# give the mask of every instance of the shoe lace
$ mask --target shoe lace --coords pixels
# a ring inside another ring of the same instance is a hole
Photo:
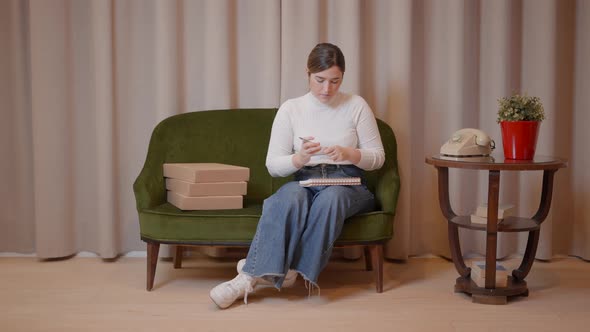
[[[316,285],[310,281],[306,280],[304,280],[305,286],[307,290],[308,288],[308,298],[311,298],[314,288],[316,288],[318,293],[317,295],[319,298],[320,294],[320,287]]]
[[[251,277],[247,275],[243,274],[239,274],[235,281],[234,287],[238,290],[244,290],[244,303],[247,304],[247,300],[248,294],[254,291],[255,280]]]

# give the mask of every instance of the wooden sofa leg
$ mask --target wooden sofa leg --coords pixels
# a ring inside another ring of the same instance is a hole
[[[175,248],[175,253],[173,259],[174,268],[177,269],[181,268],[182,266],[183,251],[183,247],[179,245],[178,244]]]
[[[158,259],[158,256],[160,245],[159,243],[148,242],[147,245],[147,288],[146,286],[147,291],[151,291],[153,287],[155,276],[156,267]]]
[[[366,271],[372,271],[373,269],[371,254],[369,246],[364,246],[364,255]]]
[[[383,293],[383,245],[371,245],[370,250],[372,261],[373,267],[375,267],[374,272],[376,285],[376,289],[377,293]]]

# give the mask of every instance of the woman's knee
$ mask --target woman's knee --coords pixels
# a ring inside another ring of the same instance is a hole
[[[272,195],[264,201],[264,210],[275,210],[273,209],[290,210],[296,208],[307,208],[311,198],[310,194],[306,188],[300,186],[297,182],[289,182],[280,188],[276,193]]]
[[[311,213],[322,214],[329,212],[331,214],[336,214],[346,218],[358,213],[361,212],[372,210],[374,205],[374,195],[367,190],[357,188],[341,186],[332,186],[334,187],[327,188],[316,197],[310,211]]]
[[[309,202],[312,196],[309,190],[301,186],[297,183],[290,183],[289,187],[282,196],[283,199],[287,201],[299,203],[304,201],[305,203]]]
[[[349,187],[343,186],[332,186],[325,189],[319,193],[316,197],[314,201],[314,205],[316,204],[320,205],[325,208],[330,207],[335,207],[343,204],[347,205],[354,200],[354,195],[351,191]]]

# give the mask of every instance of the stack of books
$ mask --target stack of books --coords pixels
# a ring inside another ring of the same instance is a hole
[[[486,266],[485,261],[473,261],[471,268],[471,280],[475,282],[478,287],[485,287],[485,274]],[[508,278],[508,272],[506,268],[500,263],[496,262],[496,270],[495,272],[496,276],[495,287],[506,287]]]
[[[163,173],[166,181],[167,197],[168,202],[182,210],[208,210],[231,209],[239,209],[243,208],[243,196],[247,191],[247,181],[249,180],[250,170],[246,167],[215,163],[168,163],[163,165]]]
[[[487,212],[488,214],[487,202],[477,207],[475,214],[471,214],[471,223],[482,224],[487,224]],[[498,223],[502,221],[506,217],[514,215],[515,206],[511,204],[500,204],[498,210]]]

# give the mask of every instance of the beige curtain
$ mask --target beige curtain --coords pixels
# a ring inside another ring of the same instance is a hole
[[[590,1],[578,0],[281,0],[180,0],[174,1],[140,0],[0,0],[0,120],[1,174],[5,175],[0,195],[0,252],[36,253],[41,258],[66,256],[86,250],[107,258],[135,250],[143,250],[131,186],[144,161],[150,132],[159,121],[173,114],[208,109],[279,106],[281,102],[307,92],[306,55],[317,42],[328,41],[339,45],[346,55],[347,69],[342,89],[364,96],[378,117],[389,123],[397,134],[402,187],[395,224],[395,236],[387,248],[386,257],[400,259],[423,254],[448,255],[446,224],[438,208],[436,171],[424,162],[424,156],[435,153],[454,130],[466,127],[480,127],[500,143],[500,129],[495,120],[497,99],[516,90],[539,96],[544,102],[547,118],[542,124],[537,153],[569,158],[569,167],[556,173],[552,210],[542,229],[538,258],[549,259],[557,255],[574,255],[590,260],[590,179],[584,171],[590,166],[588,147],[590,116]],[[501,179],[501,201],[516,203],[519,214],[532,215],[540,197],[540,172],[504,173]],[[487,173],[470,171],[451,171],[452,204],[458,212],[469,214],[487,195]],[[499,257],[523,253],[525,234],[500,234]],[[464,254],[485,252],[484,233],[462,232]]]

